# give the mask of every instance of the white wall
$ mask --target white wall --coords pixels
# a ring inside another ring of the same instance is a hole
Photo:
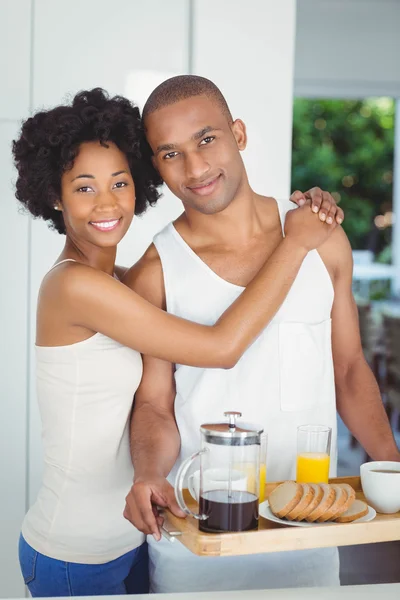
[[[228,100],[234,118],[242,118],[247,126],[249,141],[244,157],[250,180],[256,191],[283,198],[288,196],[290,186],[293,71],[293,61],[295,30],[295,0],[279,2],[272,0],[229,0],[229,10],[225,2],[212,0],[196,0],[194,16],[194,44],[193,71],[197,74],[207,76],[218,84]]]
[[[295,57],[295,96],[318,96],[346,98],[354,97],[385,96],[400,97],[400,37],[399,33],[400,21],[400,0],[298,0],[296,52]]]
[[[11,157],[11,143],[18,129],[18,119],[27,114],[29,105],[30,33],[30,0],[20,0],[16,2],[6,2],[0,0],[1,37],[0,42],[0,78],[1,84],[0,103],[0,192],[2,212],[2,233],[0,237],[0,311],[1,318],[0,367],[0,596],[24,594],[24,587],[20,579],[16,555],[20,523],[25,512],[26,500],[27,409],[27,394],[28,376],[27,369],[28,265],[29,220],[17,212],[15,199],[11,189],[11,183],[14,176]],[[15,31],[18,31],[18,51],[16,47]]]
[[[5,219],[1,238],[1,339],[0,468],[0,597],[21,597],[24,591],[17,565],[16,547],[19,528],[27,505],[34,501],[39,486],[42,467],[39,418],[36,403],[34,373],[35,306],[40,281],[62,247],[63,237],[49,230],[45,224],[18,214],[11,183],[10,141],[16,134],[19,120],[38,108],[52,106],[80,89],[103,85],[109,92],[126,95],[142,106],[150,91],[166,77],[191,70],[214,80],[225,93],[235,115],[243,118],[248,125],[249,147],[244,157],[256,191],[285,196],[289,190],[295,0],[230,0],[228,10],[226,0],[151,0],[67,0],[0,0],[0,80],[4,83],[0,97],[0,191]],[[135,221],[118,254],[118,263],[129,265],[136,261],[147,246],[155,232],[181,211],[180,202],[166,191],[157,207]]]
[[[1,298],[0,391],[0,586],[0,596],[23,591],[22,583],[18,585],[18,569],[15,557],[20,523],[25,513],[26,497],[26,472],[25,468],[27,444],[27,328],[28,306],[28,220],[17,213],[13,196],[10,190],[10,183],[13,176],[10,147],[18,126],[14,121],[5,122],[0,120],[0,163],[1,167],[0,188],[3,229],[0,239],[1,250],[0,279]]]

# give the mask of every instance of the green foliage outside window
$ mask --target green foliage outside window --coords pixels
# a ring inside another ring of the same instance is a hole
[[[388,98],[377,98],[362,100],[316,100],[299,98],[294,101],[292,173],[292,189],[306,190],[315,185],[332,192],[345,212],[344,228],[354,249],[370,249],[375,253],[377,261],[390,262],[390,246],[391,236],[390,215],[392,207],[392,193],[395,102]],[[375,224],[375,218],[380,215],[378,219],[379,229]]]

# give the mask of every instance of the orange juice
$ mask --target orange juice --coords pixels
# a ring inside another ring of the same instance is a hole
[[[328,454],[324,453],[302,453],[297,456],[297,483],[327,483],[329,478],[329,474],[330,458]]]
[[[260,476],[259,474],[260,479],[259,480],[260,484],[259,501],[261,503],[265,501],[265,495],[266,475],[266,466],[265,464],[260,466]]]
[[[243,463],[239,466],[235,466],[236,469],[240,470],[246,474],[247,478],[247,490],[252,493],[256,493],[256,471],[255,466],[251,463]]]
[[[242,464],[240,466],[235,464],[234,468],[245,472],[247,477],[247,490],[252,493],[256,493],[256,474],[255,469],[253,464]],[[263,502],[265,499],[266,472],[266,467],[265,463],[260,465],[259,480],[259,503]]]

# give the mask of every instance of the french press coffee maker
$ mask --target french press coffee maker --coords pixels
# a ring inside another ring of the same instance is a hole
[[[238,412],[225,412],[224,416],[228,417],[228,422],[201,425],[201,449],[183,462],[177,474],[175,485],[175,493],[178,504],[183,511],[199,520],[199,529],[206,532],[232,532],[256,529],[258,525],[260,455],[261,436],[263,429],[255,425],[236,422],[242,415]],[[183,485],[189,468],[197,458],[200,458],[200,470],[188,477],[189,488],[199,502],[199,513],[194,512],[188,508],[183,496]],[[196,495],[196,486],[190,485],[190,478],[196,478],[198,483]]]

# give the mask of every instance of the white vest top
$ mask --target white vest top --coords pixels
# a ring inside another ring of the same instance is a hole
[[[229,370],[207,369],[177,365],[175,375],[176,386],[175,415],[181,438],[181,453],[168,478],[173,485],[178,465],[192,453],[200,448],[200,424],[223,420],[224,411],[241,411],[243,420],[262,425],[268,434],[267,481],[274,481],[295,478],[297,426],[304,424],[322,424],[332,427],[331,477],[336,474],[336,411],[331,339],[331,311],[334,293],[330,276],[318,252],[312,250],[306,257],[287,297],[270,323],[243,356],[236,366]],[[149,536],[151,592],[189,592],[311,586],[334,586],[339,584],[339,563],[337,548],[231,557],[201,557],[194,555],[179,543],[172,544],[164,539],[157,543]],[[153,239],[162,263],[168,312],[204,324],[212,325],[245,288],[227,282],[210,269],[189,247],[173,226],[169,225]],[[295,207],[290,201],[278,202],[282,224],[288,210]]]
[[[140,382],[142,373],[142,361],[139,353],[97,332],[87,340],[66,346],[50,347],[36,346],[36,363],[37,394],[41,416],[44,451],[44,474],[38,498],[25,517],[22,528],[23,537],[37,551],[52,558],[76,563],[99,564],[113,560],[140,545],[145,537],[123,517],[126,496],[133,482],[133,472],[129,443],[129,422],[134,394]]]
[[[180,457],[170,475],[171,483],[181,462],[200,447],[200,424],[224,420],[223,411],[241,411],[243,421],[261,424],[268,435],[267,480],[274,481],[295,478],[297,427],[304,424],[319,424],[331,426],[333,433],[332,438],[331,477],[336,475],[336,408],[331,339],[331,312],[334,294],[331,278],[318,252],[314,250],[308,253],[288,295],[270,323],[243,356],[234,368],[228,370],[208,369],[176,365],[175,379],[176,385],[175,414],[181,437]],[[228,282],[217,275],[195,254],[178,233],[172,223],[153,239],[162,263],[168,312],[203,324],[213,325],[221,315],[242,292],[244,288]],[[282,223],[288,210],[293,208],[293,203],[278,202]]]

